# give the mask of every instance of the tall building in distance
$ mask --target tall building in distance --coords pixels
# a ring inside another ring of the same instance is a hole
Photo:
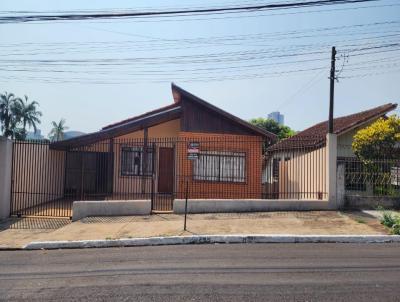
[[[272,113],[268,114],[268,118],[273,120],[279,124],[282,125],[284,125],[284,115],[282,114],[278,111],[274,112],[270,112]]]

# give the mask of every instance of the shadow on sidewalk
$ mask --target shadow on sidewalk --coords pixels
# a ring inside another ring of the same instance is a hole
[[[13,218],[14,217],[3,220],[0,221],[0,232],[10,229],[58,229],[63,227],[71,223],[70,219],[58,218],[39,218],[35,217]]]

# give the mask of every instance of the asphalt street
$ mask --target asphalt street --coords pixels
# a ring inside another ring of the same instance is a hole
[[[198,245],[71,250],[33,251],[0,251],[0,300],[5,301],[369,301],[400,301],[400,244],[238,244],[236,245]]]

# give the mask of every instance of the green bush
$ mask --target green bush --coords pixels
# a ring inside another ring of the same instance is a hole
[[[384,211],[382,215],[382,217],[380,221],[382,225],[386,226],[387,227],[392,228],[396,223],[398,219],[398,218],[394,216],[391,212],[385,211]]]
[[[392,226],[391,234],[392,233],[394,235],[400,235],[400,218],[398,218],[398,222]]]
[[[382,213],[382,217],[380,221],[382,225],[383,225],[391,229],[391,234],[396,235],[400,235],[400,216],[394,214],[388,211],[383,210]]]

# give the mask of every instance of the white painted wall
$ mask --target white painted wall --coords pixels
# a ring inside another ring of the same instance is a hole
[[[12,150],[12,141],[7,139],[3,137],[0,137],[0,219],[3,219],[9,217],[10,213],[11,184]]]

